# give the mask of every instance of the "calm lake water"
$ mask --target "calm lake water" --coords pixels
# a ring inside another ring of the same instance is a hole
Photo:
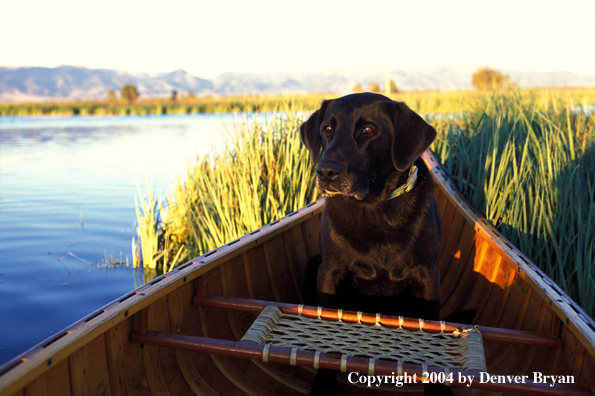
[[[170,181],[180,174],[185,174],[189,162],[194,163],[197,156],[216,150],[222,152],[224,146],[225,126],[230,129],[244,117],[230,114],[201,114],[193,115],[102,117],[0,117],[0,365],[11,359],[51,335],[135,287],[135,273],[130,267],[106,268],[103,260],[106,255],[131,259],[131,239],[136,235],[135,200],[138,184],[145,193],[145,177],[157,192],[168,192]],[[139,287],[141,277],[137,273],[136,282]]]

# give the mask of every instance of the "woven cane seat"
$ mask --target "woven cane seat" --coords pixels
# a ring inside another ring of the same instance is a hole
[[[486,366],[481,333],[476,329],[451,332],[430,333],[422,330],[414,331],[398,328],[391,328],[380,325],[377,314],[376,326],[357,323],[350,323],[305,317],[300,315],[286,314],[276,307],[267,306],[257,318],[241,340],[253,341],[257,344],[311,351],[394,361],[400,364],[406,363],[450,369],[486,371]],[[423,329],[423,320],[419,326]]]

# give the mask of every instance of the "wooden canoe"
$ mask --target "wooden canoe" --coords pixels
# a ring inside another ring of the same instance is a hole
[[[291,395],[308,394],[315,372],[313,366],[345,370],[347,374],[340,374],[340,393],[346,395],[375,394],[393,390],[409,392],[420,391],[420,385],[370,387],[360,383],[350,384],[349,372],[368,373],[371,367],[376,375],[398,375],[402,369],[421,376],[423,371],[440,373],[440,368],[388,360],[315,352],[302,348],[268,347],[241,339],[264,306],[275,306],[289,315],[299,310],[304,317],[321,315],[333,322],[341,317],[346,324],[359,320],[366,326],[378,323],[388,328],[399,326],[417,333],[462,330],[473,326],[426,322],[421,332],[419,321],[299,306],[306,260],[319,252],[318,228],[325,199],[320,199],[302,209],[193,260],[123,296],[48,339],[0,368],[0,395],[19,395]],[[454,394],[595,394],[595,323],[526,257],[497,232],[457,191],[431,154],[426,152],[424,158],[437,183],[436,197],[443,220],[441,251],[438,264],[442,279],[441,316],[445,317],[458,310],[476,310],[472,323],[482,332],[486,371],[495,376],[481,383],[478,371],[466,371],[453,368],[446,372],[455,375],[452,385]],[[458,374],[476,376],[471,388],[459,383]],[[547,384],[539,381],[549,375]],[[268,363],[261,361],[265,352]]]

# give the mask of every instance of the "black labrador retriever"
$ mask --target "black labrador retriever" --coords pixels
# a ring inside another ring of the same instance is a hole
[[[436,266],[440,242],[441,224],[439,212],[433,196],[433,182],[428,170],[420,156],[429,146],[436,136],[436,130],[403,103],[393,101],[379,94],[361,93],[326,101],[300,128],[300,134],[303,142],[310,152],[313,164],[318,161],[316,183],[317,190],[327,197],[320,225],[321,256],[310,260],[307,271],[316,274],[316,304],[325,307],[434,320],[439,320],[440,296],[439,272]],[[319,369],[311,394],[336,394],[336,373]],[[321,148],[324,153],[318,162]]]

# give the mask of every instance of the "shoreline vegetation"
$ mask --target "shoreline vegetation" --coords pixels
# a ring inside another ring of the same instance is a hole
[[[342,95],[317,93],[318,94],[288,95],[267,95],[232,97],[216,96],[198,97],[190,95],[183,95],[176,98],[138,98],[131,103],[123,99],[76,101],[56,101],[25,103],[0,103],[0,116],[106,116],[151,115],[210,113],[231,112],[273,112],[279,110],[279,104],[284,102],[286,106],[296,106],[305,111],[311,111],[318,108],[323,99],[329,99]],[[422,114],[443,113],[460,113],[484,94],[480,91],[466,90],[457,91],[408,91],[389,94],[391,99],[407,103],[412,110]],[[514,91],[523,98],[546,103],[553,97],[566,97],[571,99],[575,105],[593,105],[595,101],[595,87],[578,87],[574,88],[525,88]]]
[[[591,316],[595,317],[595,87],[586,88],[561,88],[509,89],[493,91],[400,92],[389,95],[392,99],[405,102],[413,110],[423,115],[439,132],[431,149],[462,193],[500,232],[522,251]],[[196,97],[182,96],[175,99],[138,99],[133,102],[111,100],[0,104],[0,116],[85,116],[190,114],[212,112],[267,113],[266,120],[247,122],[230,131],[226,151],[202,156],[174,181],[169,193],[157,197],[148,183],[144,192],[139,189],[137,202],[138,240],[132,240],[132,266],[142,269],[145,282],[193,258],[218,247],[300,208],[317,198],[314,182],[314,171],[309,162],[309,154],[299,140],[299,127],[307,113],[318,108],[323,100],[340,96],[334,94],[278,95],[231,97]]]
[[[417,111],[431,113],[425,117],[439,132],[431,148],[460,190],[487,219],[551,278],[593,318],[595,314],[595,125],[594,117],[595,89],[554,90],[513,90],[504,92],[453,94],[451,102],[429,105],[439,94],[427,93],[416,102],[414,92],[409,101],[400,94],[395,95]],[[299,129],[307,110],[312,110],[312,102],[294,101],[278,101],[266,121],[251,121],[230,132],[226,153],[202,156],[176,179],[168,195],[156,197],[149,186],[144,194],[139,190],[137,208],[139,241],[133,242],[133,266],[142,266],[147,280],[212,249],[232,241],[313,201],[317,196],[314,186],[314,171],[309,162],[309,154],[300,142]],[[436,108],[450,110],[436,113]]]

